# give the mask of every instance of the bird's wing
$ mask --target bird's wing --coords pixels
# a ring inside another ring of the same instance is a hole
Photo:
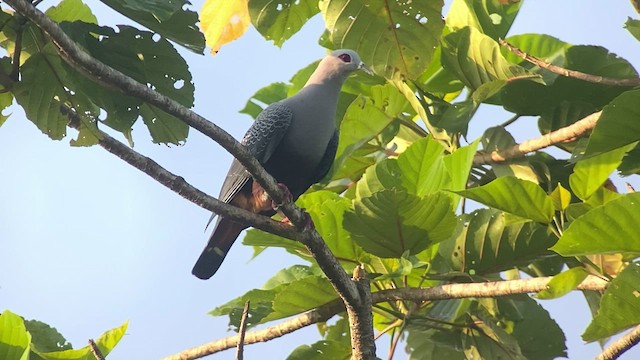
[[[324,154],[317,167],[312,179],[313,183],[319,182],[321,180],[326,176],[330,169],[334,161],[334,160],[338,146],[339,134],[337,129],[332,136],[328,144]]]
[[[281,141],[288,129],[292,119],[293,115],[292,111],[286,106],[278,102],[270,105],[260,113],[245,135],[241,142],[254,157],[262,164],[267,162]],[[238,160],[234,158],[230,168],[221,188],[219,199],[224,202],[229,203],[240,190],[249,180],[251,176],[245,168]],[[208,223],[215,217],[214,213]]]

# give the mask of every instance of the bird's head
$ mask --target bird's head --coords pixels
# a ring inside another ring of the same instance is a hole
[[[362,62],[359,56],[355,51],[348,49],[339,49],[329,53],[331,54],[326,58],[333,63],[337,64],[337,65],[341,72],[350,73],[356,70],[360,69],[373,76],[372,70],[366,65]]]

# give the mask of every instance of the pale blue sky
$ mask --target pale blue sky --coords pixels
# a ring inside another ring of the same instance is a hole
[[[208,316],[207,311],[261,284],[281,268],[301,261],[279,250],[268,250],[251,263],[252,249],[236,244],[218,273],[209,281],[200,281],[189,273],[208,236],[203,231],[210,214],[183,199],[99,147],[73,148],[68,145],[69,138],[55,142],[50,140],[25,119],[21,109],[11,108],[12,115],[0,130],[0,310],[9,309],[29,319],[38,319],[55,327],[78,348],[105,330],[130,320],[129,330],[109,358],[113,360],[158,358],[227,335],[227,319]],[[276,81],[286,81],[299,69],[324,55],[324,50],[316,44],[323,25],[319,15],[280,49],[265,41],[252,29],[240,39],[224,47],[217,56],[198,56],[183,50],[197,87],[195,110],[240,138],[252,120],[237,112],[257,89]],[[565,0],[526,1],[510,34],[545,33],[570,43],[602,45],[640,67],[640,46],[622,26],[628,16],[638,18],[628,1]],[[135,148],[204,191],[216,195],[232,158],[220,147],[194,130],[183,147],[169,147],[152,144],[143,123],[134,126]],[[597,345],[583,345],[579,336],[591,317],[579,293],[555,301],[543,302],[565,331],[571,359],[591,358],[600,351]],[[246,359],[283,359],[299,344],[314,342],[319,336],[313,326],[267,344],[257,344],[246,347]],[[504,121],[509,117],[497,108],[484,106],[478,114],[469,138],[477,137],[488,125]],[[89,1],[101,24],[110,25],[123,22],[122,17],[94,1]],[[519,120],[532,125],[513,134],[519,141],[536,135],[535,118]],[[233,350],[210,357],[214,359],[233,359]],[[623,358],[640,358],[640,351],[636,349]],[[640,189],[638,176],[628,180]],[[40,6],[44,8],[57,2],[46,0]],[[399,348],[395,359],[407,358]],[[388,348],[385,340],[378,344],[380,349]],[[203,1],[193,1],[198,10]],[[386,358],[386,349],[377,354]]]

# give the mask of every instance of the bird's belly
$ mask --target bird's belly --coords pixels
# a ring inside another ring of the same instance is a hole
[[[319,163],[320,159],[314,156],[297,152],[278,148],[271,157],[272,161],[271,160],[264,164],[265,169],[280,183],[285,184],[289,189],[295,200],[312,185],[312,179]]]

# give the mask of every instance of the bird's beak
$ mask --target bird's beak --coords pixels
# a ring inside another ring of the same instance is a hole
[[[373,70],[362,62],[361,61],[358,67],[358,68],[362,70],[368,74],[373,76],[374,74]]]

